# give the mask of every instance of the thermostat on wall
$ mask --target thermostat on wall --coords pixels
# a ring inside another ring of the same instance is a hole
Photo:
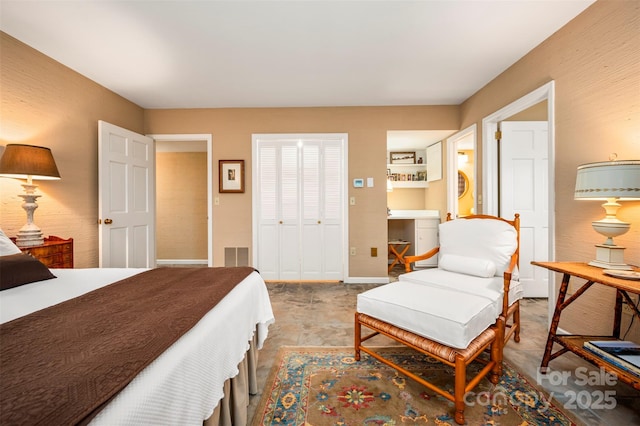
[[[353,180],[353,186],[356,188],[360,188],[364,187],[364,180],[360,178],[358,178]]]

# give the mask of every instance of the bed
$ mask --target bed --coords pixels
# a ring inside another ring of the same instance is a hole
[[[258,273],[253,270],[233,288],[191,328],[152,361],[88,421],[97,425],[130,424],[165,424],[202,425],[204,420],[208,424],[245,424],[249,389],[255,391],[255,352],[261,348],[267,336],[269,326],[274,320],[266,285]],[[146,273],[147,269],[52,269],[53,278],[17,286],[0,291],[0,323],[5,324],[33,313],[67,300],[75,300],[120,280]],[[4,375],[4,361],[0,366],[0,375]],[[2,345],[11,345],[12,341],[2,341]],[[168,275],[172,268],[164,268]]]

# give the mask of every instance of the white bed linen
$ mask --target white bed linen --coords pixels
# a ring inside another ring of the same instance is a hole
[[[274,318],[266,286],[259,274],[254,272],[240,283],[192,328],[132,380],[93,420],[90,424],[105,425],[153,424],[158,425],[199,425],[212,414],[223,394],[223,383],[238,374],[237,367],[249,347],[249,341],[256,332],[258,350],[262,347]],[[2,291],[0,299],[0,323],[10,320],[78,296],[123,278],[143,271],[143,269],[96,269],[51,269],[58,278]]]

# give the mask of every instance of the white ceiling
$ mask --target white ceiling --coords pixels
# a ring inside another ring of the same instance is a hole
[[[169,0],[103,1],[0,0],[0,29],[144,108],[348,106],[458,104],[465,100],[590,5],[594,0],[528,0],[318,1],[291,0],[287,1],[173,1]]]

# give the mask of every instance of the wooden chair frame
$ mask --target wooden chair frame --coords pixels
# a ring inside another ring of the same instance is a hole
[[[355,313],[355,359],[359,361],[362,351],[382,362],[453,402],[455,408],[454,419],[459,424],[464,424],[464,395],[475,387],[487,374],[492,383],[496,384],[502,374],[503,348],[508,338],[505,338],[506,322],[507,315],[513,315],[515,324],[511,328],[508,335],[515,334],[514,340],[519,341],[519,306],[511,309],[508,305],[508,293],[513,271],[519,260],[519,216],[517,213],[513,222],[495,216],[477,215],[466,217],[475,218],[501,220],[513,225],[517,232],[517,248],[504,275],[503,309],[496,322],[478,336],[464,349],[453,348],[430,339],[415,334],[383,321],[358,312]],[[377,335],[383,335],[454,368],[454,390],[453,394],[420,377],[381,355],[372,349],[365,347],[362,343]],[[475,360],[484,362],[485,366],[467,382],[467,366]],[[438,253],[438,247],[423,255],[406,257],[407,264],[430,257]],[[481,360],[477,357],[486,350],[489,350],[489,361]],[[363,336],[363,327],[369,328],[372,332]],[[451,220],[451,215],[447,214],[447,220]]]
[[[521,321],[520,314],[520,304],[518,300],[509,306],[508,301],[508,297],[503,298],[503,313],[505,316],[505,329],[503,346],[507,344],[512,335],[515,342],[520,342]],[[472,215],[463,217],[458,219],[489,219],[500,220],[508,223],[516,229],[518,247],[511,260],[511,264],[508,270],[512,272],[514,261],[516,266],[519,265],[520,226],[520,221],[519,214],[515,214],[514,220],[510,220],[490,215]],[[407,273],[412,271],[411,264],[418,261],[428,259],[439,253],[439,247],[436,247],[431,250],[423,254],[404,257],[405,265],[405,269]],[[451,213],[447,213],[446,221],[452,220]],[[505,280],[505,295],[508,294],[508,284]]]

